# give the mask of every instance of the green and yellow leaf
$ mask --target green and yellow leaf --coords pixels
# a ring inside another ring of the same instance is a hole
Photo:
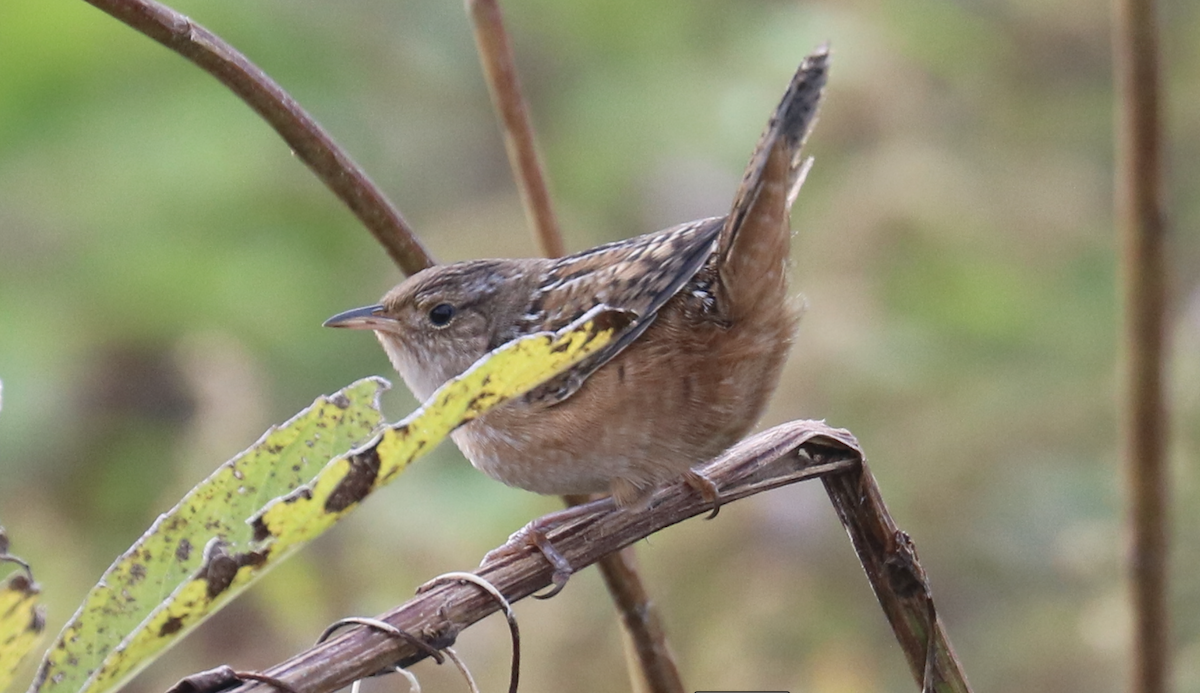
[[[206,565],[205,553],[220,546],[249,549],[254,535],[246,521],[270,499],[287,493],[309,480],[329,459],[369,437],[382,421],[376,401],[387,382],[377,379],[364,379],[331,396],[321,398],[286,423],[270,431],[253,446],[225,464],[188,493],[177,506],[158,518],[148,531],[105,572],[47,654],[33,688],[45,691],[80,691],[96,673],[111,671],[117,663],[128,677],[146,658],[171,643],[182,628],[173,633],[170,626],[156,630],[152,645],[131,653],[122,639],[145,633],[147,619],[187,581]],[[195,625],[208,613],[196,614],[190,625]]]
[[[43,607],[38,604],[39,588],[29,578],[25,571],[11,574],[0,589],[0,691],[7,689],[19,664],[39,643],[43,635],[44,624]]]

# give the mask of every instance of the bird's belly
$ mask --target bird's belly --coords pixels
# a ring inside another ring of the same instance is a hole
[[[455,431],[452,438],[473,465],[488,475],[508,485],[543,494],[568,494],[609,492],[615,479],[622,479],[639,488],[646,490],[679,477],[688,469],[708,461],[737,440],[738,435],[685,435],[683,430],[652,429],[653,424],[638,421],[636,425],[625,425],[610,418],[602,421],[580,421],[573,427],[550,434],[519,423],[514,426],[492,426],[481,420]]]
[[[460,449],[475,467],[489,476],[508,485],[543,494],[594,493],[607,491],[612,478],[611,469],[615,467],[629,467],[629,463],[611,455],[599,456],[597,450],[573,451],[547,446],[541,436],[527,436],[525,431],[500,429],[475,422],[454,432],[453,438]]]

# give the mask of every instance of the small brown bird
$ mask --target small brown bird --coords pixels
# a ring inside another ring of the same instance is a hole
[[[804,59],[759,143],[728,216],[700,220],[557,259],[478,260],[434,267],[417,273],[388,292],[379,304],[344,312],[325,322],[327,326],[374,330],[397,371],[419,399],[426,399],[435,389],[502,344],[531,332],[560,329],[599,304],[632,313],[636,317],[610,346],[557,378],[457,429],[451,436],[464,454],[479,470],[507,484],[543,494],[611,493],[618,506],[639,504],[663,483],[684,478],[715,502],[716,488],[692,470],[738,441],[757,421],[776,386],[798,324],[799,313],[788,294],[786,273],[790,240],[789,210],[807,169],[799,151],[815,119],[827,73],[828,51],[823,47]]]

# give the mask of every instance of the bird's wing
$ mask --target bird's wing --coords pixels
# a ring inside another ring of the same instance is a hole
[[[660,308],[704,268],[705,274],[729,276],[732,272],[751,275],[759,268],[768,268],[763,277],[739,280],[737,293],[722,285],[719,290],[726,312],[737,315],[740,303],[751,301],[771,282],[781,282],[788,240],[787,211],[807,168],[800,159],[800,148],[813,124],[827,74],[828,49],[823,47],[804,59],[760,140],[743,179],[729,215],[690,222],[656,233],[597,247],[553,262],[547,269],[522,321],[524,330],[559,329],[600,303],[636,316],[616,340],[586,361],[529,393],[525,400],[550,407],[567,399],[594,373],[640,336],[654,321]],[[701,303],[712,299],[712,279],[705,278],[699,289]]]
[[[686,284],[706,262],[724,222],[723,218],[709,218],[684,224],[656,233],[604,245],[558,260],[548,269],[525,317],[529,329],[538,323],[544,329],[558,329],[576,319],[591,307],[602,304],[636,316],[614,341],[578,366],[548,382],[526,396],[529,401],[549,406],[569,398],[592,373],[607,363],[641,335],[654,321],[660,308]]]

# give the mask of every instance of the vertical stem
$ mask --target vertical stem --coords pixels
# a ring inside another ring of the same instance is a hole
[[[673,654],[669,646],[659,609],[650,597],[637,567],[634,546],[630,546],[602,557],[596,563],[621,618],[627,663],[631,680],[631,690],[637,693],[684,693],[685,689]],[[566,506],[582,505],[591,499],[587,494],[563,495]]]
[[[636,554],[630,546],[598,560],[598,567],[621,616],[633,692],[683,693],[682,680],[665,635],[665,629],[659,612],[653,605],[638,572]]]
[[[521,91],[512,52],[496,0],[468,0],[467,5],[486,78],[496,111],[500,119],[511,167],[513,168],[526,212],[531,222],[540,253],[547,257],[559,257],[566,253],[538,155],[532,126]]]
[[[550,198],[526,105],[521,92],[513,55],[497,0],[467,0],[467,6],[490,93],[499,117],[509,158],[540,253],[547,257],[560,257],[566,253]],[[633,547],[600,559],[599,567],[622,621],[628,663],[635,690],[656,693],[683,693],[684,687],[666,639],[659,611],[651,600],[637,569]],[[587,495],[569,495],[562,498],[568,506],[588,502]]]
[[[1163,390],[1166,296],[1165,224],[1163,198],[1160,85],[1156,8],[1153,0],[1115,0],[1114,66],[1117,89],[1117,169],[1115,185],[1116,219],[1119,227],[1123,285],[1124,380],[1123,449],[1129,487],[1133,545],[1130,560],[1134,620],[1132,692],[1138,693],[1165,693],[1170,678],[1169,619],[1167,610],[1168,500],[1166,457],[1168,424]]]

